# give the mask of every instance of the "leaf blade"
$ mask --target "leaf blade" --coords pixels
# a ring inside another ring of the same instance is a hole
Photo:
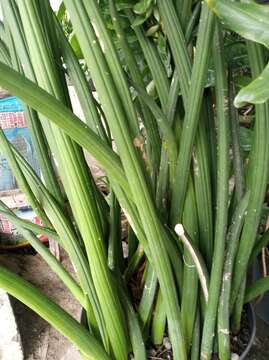
[[[248,85],[240,90],[234,100],[234,105],[238,108],[242,106],[246,103],[258,104],[262,104],[263,103],[269,99],[269,85],[268,87],[269,79],[269,62],[262,72],[259,77],[258,77]]]

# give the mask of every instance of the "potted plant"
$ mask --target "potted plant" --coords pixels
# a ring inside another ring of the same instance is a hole
[[[268,138],[269,95],[267,66],[269,41],[268,7],[249,1],[212,0],[207,2],[162,0],[133,1],[95,0],[64,0],[56,16],[47,0],[2,0],[2,4],[0,85],[23,101],[28,124],[39,161],[42,177],[38,176],[27,162],[0,132],[0,149],[5,155],[21,189],[43,224],[42,228],[18,217],[1,201],[0,211],[9,219],[13,221],[26,239],[43,257],[77,299],[84,310],[87,326],[80,324],[32,285],[0,266],[0,286],[30,307],[71,340],[87,359],[127,359],[129,354],[140,360],[147,358],[147,349],[162,343],[165,335],[170,339],[174,360],[211,359],[215,353],[222,360],[229,359],[236,349],[231,348],[232,336],[240,331],[244,305],[269,287],[268,277],[250,285],[247,281],[248,268],[265,245],[264,238],[257,237],[268,178],[269,143]],[[35,236],[41,233],[59,242],[68,254],[76,270],[76,280],[71,276]],[[90,153],[106,172],[106,193],[100,191],[85,161],[85,151]],[[84,122],[74,114],[68,92],[67,81],[73,83],[85,117]],[[240,135],[246,127],[254,133],[250,152],[243,157]],[[128,257],[124,256],[122,248],[122,216],[128,221],[127,237]]]

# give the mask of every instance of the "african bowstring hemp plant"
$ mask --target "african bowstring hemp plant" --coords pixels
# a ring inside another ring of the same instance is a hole
[[[257,234],[262,225],[262,212],[268,179],[268,86],[269,8],[250,1],[211,0],[207,2],[162,0],[133,1],[99,0],[64,0],[57,13],[53,12],[48,0],[2,0],[3,21],[0,25],[0,85],[21,99],[39,162],[42,176],[37,174],[0,130],[0,147],[30,205],[42,220],[42,227],[21,219],[0,200],[0,212],[14,224],[24,237],[43,258],[82,306],[84,322],[79,323],[37,289],[5,268],[0,267],[0,286],[30,307],[75,344],[85,359],[127,359],[130,353],[138,360],[147,359],[147,349],[161,346],[164,336],[169,336],[174,360],[211,359],[215,351],[221,360],[231,359],[230,332],[239,331],[243,305],[269,288],[269,281],[266,277],[253,284],[246,283],[247,269],[268,242],[268,233]],[[76,270],[75,279],[35,236],[41,232],[56,240],[67,253]],[[240,135],[245,129],[240,121],[242,112],[234,107],[247,106],[253,120],[249,125],[254,138],[250,152],[242,154]],[[84,158],[87,151],[94,157],[106,173],[105,192],[100,189]],[[68,90],[70,82],[76,91],[84,118],[80,120],[74,113]],[[246,76],[250,84],[238,91],[238,84],[246,81]],[[128,254],[122,252],[122,241],[128,244]],[[236,56],[239,50],[244,60],[243,65]]]

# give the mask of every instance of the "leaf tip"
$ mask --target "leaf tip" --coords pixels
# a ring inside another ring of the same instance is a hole
[[[185,232],[184,228],[182,224],[177,224],[174,229],[178,236],[182,236],[186,233]]]

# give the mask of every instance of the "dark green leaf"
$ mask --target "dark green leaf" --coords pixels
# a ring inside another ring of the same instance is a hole
[[[244,151],[250,151],[251,149],[252,144],[253,140],[253,131],[249,129],[244,127],[240,127],[240,134],[239,132],[240,140],[240,144],[241,146]]]

